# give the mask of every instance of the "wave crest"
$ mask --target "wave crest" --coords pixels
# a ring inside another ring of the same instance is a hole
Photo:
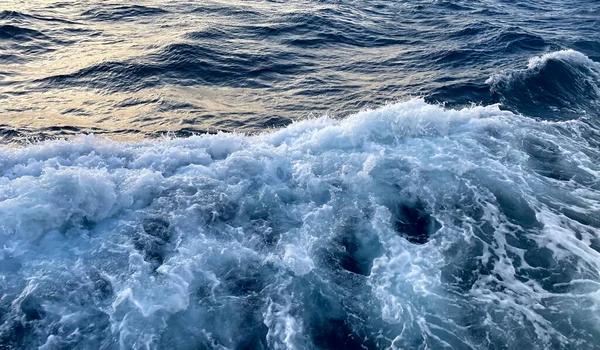
[[[492,76],[485,82],[491,86],[492,95],[511,110],[531,116],[549,120],[564,120],[576,118],[587,115],[596,115],[600,104],[600,63],[595,62],[580,52],[573,50],[563,50],[542,55],[530,59],[526,69],[507,70]]]

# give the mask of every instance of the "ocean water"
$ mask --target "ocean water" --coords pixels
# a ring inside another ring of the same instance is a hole
[[[213,1],[7,1],[0,6],[0,349],[600,349],[600,1],[511,1]]]

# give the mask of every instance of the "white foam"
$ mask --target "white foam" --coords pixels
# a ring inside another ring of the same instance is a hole
[[[244,338],[256,335],[272,348],[303,348],[311,346],[320,319],[347,319],[349,329],[381,334],[379,346],[409,347],[423,341],[431,346],[486,347],[487,341],[503,342],[508,347],[523,345],[507,336],[520,321],[527,320],[525,341],[533,347],[570,343],[559,326],[561,317],[597,320],[597,290],[582,290],[580,282],[569,284],[564,294],[536,277],[533,264],[546,262],[528,261],[527,249],[547,248],[561,265],[545,266],[565,273],[565,279],[598,283],[600,255],[591,247],[598,234],[597,229],[562,214],[574,197],[581,197],[577,205],[580,215],[592,215],[597,209],[599,165],[593,160],[597,150],[574,132],[571,137],[559,130],[586,128],[583,122],[562,123],[538,122],[487,105],[451,111],[417,99],[359,113],[341,121],[327,117],[298,122],[275,132],[254,136],[223,134],[137,143],[119,143],[88,135],[67,141],[51,141],[22,148],[3,148],[0,154],[0,212],[1,280],[19,301],[29,293],[43,301],[44,316],[38,321],[40,346],[91,344],[125,348],[179,346],[237,347]],[[562,160],[582,165],[568,168],[574,174],[574,181],[555,180],[531,166],[537,155],[523,145],[539,139],[560,146]],[[401,211],[403,207],[416,207],[437,230],[424,245],[409,242],[409,232],[398,232],[398,216],[405,215],[418,230],[421,221]],[[102,330],[90,326],[69,337],[71,326],[66,315],[76,313],[92,317]],[[48,296],[68,284],[75,292]],[[593,305],[578,309],[576,302],[582,299]],[[66,333],[48,334],[51,327],[64,329]],[[482,321],[472,326],[465,322],[473,317]],[[481,332],[488,334],[489,339],[476,337]],[[13,314],[23,314],[15,305]]]
[[[503,82],[507,83],[524,74],[536,74],[537,70],[544,67],[549,61],[562,61],[567,63],[585,68],[586,74],[582,78],[589,81],[598,81],[600,78],[600,63],[594,61],[581,52],[570,49],[546,53],[540,56],[533,57],[528,60],[527,68],[523,69],[508,69],[492,75],[484,82],[489,85],[491,85],[493,89],[495,85]],[[595,89],[598,90],[598,85],[594,82]]]
[[[572,62],[580,64],[586,66],[600,68],[600,63],[594,62],[588,57],[584,54],[578,51],[571,49],[567,49],[548,53],[540,56],[534,57],[529,60],[527,68],[532,69],[542,66],[550,60],[560,60]]]

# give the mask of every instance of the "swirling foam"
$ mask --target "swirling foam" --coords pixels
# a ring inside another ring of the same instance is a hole
[[[0,161],[0,343],[10,348],[260,348],[283,349],[328,348],[550,348],[593,348],[599,342],[600,238],[599,151],[586,136],[590,128],[582,121],[538,122],[492,106],[450,110],[417,99],[359,113],[341,121],[325,117],[299,122],[281,130],[256,136],[223,134],[137,143],[119,143],[91,136],[1,150]]]

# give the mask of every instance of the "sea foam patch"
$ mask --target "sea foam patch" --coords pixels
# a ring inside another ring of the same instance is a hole
[[[295,123],[283,129],[255,136],[222,134],[124,144],[90,136],[0,150],[0,345],[9,348],[261,348],[284,349],[327,348],[516,348],[593,348],[600,339],[598,304],[600,247],[598,150],[584,132],[589,128],[584,120],[540,122],[491,106],[450,110],[416,99],[355,114],[341,121],[325,117]]]

